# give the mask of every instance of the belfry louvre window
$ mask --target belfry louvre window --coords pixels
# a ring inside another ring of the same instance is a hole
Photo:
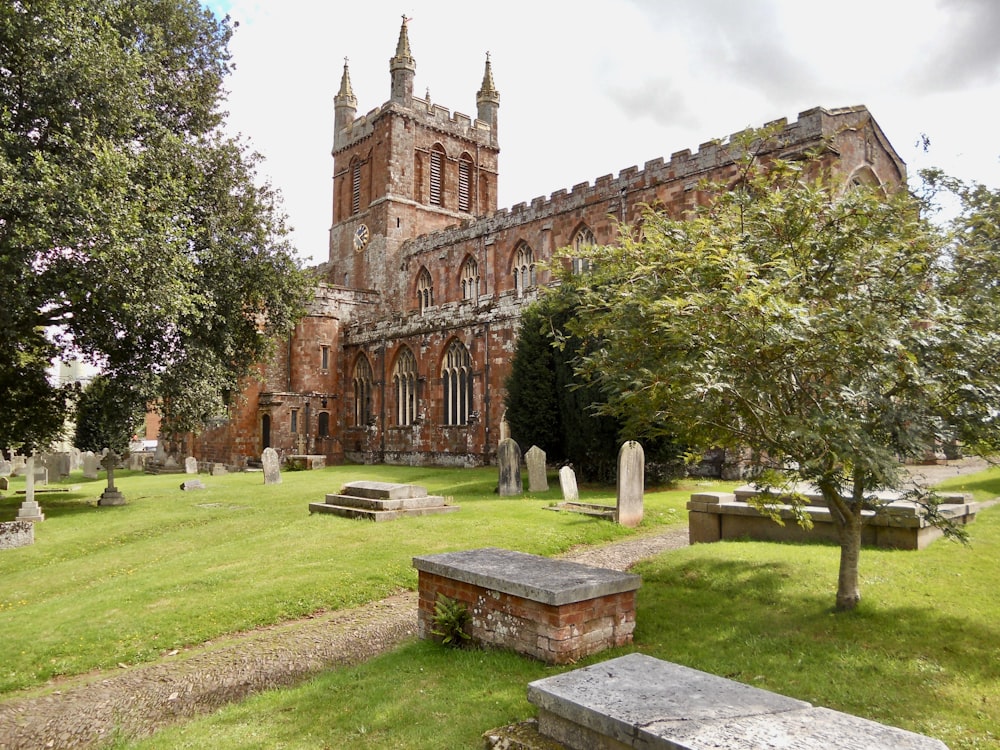
[[[433,297],[432,280],[429,271],[423,266],[418,274],[417,285],[417,289],[418,309],[422,315],[428,307],[433,306]]]
[[[407,426],[415,424],[417,416],[417,397],[416,393],[417,381],[417,367],[415,358],[410,348],[404,348],[398,357],[393,372],[393,383],[396,396],[396,424],[402,426]]]
[[[444,424],[448,426],[467,426],[472,411],[473,389],[471,358],[468,350],[460,341],[453,341],[447,350],[442,369]]]
[[[360,211],[361,203],[361,161],[354,161],[352,164],[352,205],[351,213],[356,214]]]
[[[464,157],[459,161],[458,206],[459,211],[464,212],[471,212],[471,197],[472,163],[468,158]]]
[[[365,356],[361,356],[356,363],[353,381],[354,391],[354,425],[359,426],[366,426],[371,422],[372,408],[372,385],[373,377],[371,365]]]
[[[443,184],[444,154],[436,147],[430,152],[430,193],[429,195],[430,203],[436,205],[443,205]]]

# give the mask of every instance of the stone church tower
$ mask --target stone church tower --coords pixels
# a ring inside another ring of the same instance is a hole
[[[629,168],[497,211],[499,97],[488,55],[474,119],[413,95],[416,66],[405,18],[389,66],[389,100],[360,117],[346,60],[334,102],[332,225],[329,234],[329,258],[307,314],[247,387],[227,418],[189,440],[188,450],[200,459],[238,466],[257,459],[265,446],[285,455],[315,456],[309,463],[350,461],[465,466],[494,462],[506,395],[505,386],[523,309],[549,280],[542,264],[554,260],[577,272],[587,272],[575,251],[586,244],[617,242],[620,223],[639,222],[644,206],[655,205],[677,217],[702,200],[701,181],[733,182],[739,175],[725,142],[707,141],[694,153],[687,149]],[[802,111],[795,122],[776,121],[780,131],[766,157],[794,158],[821,149],[826,167],[842,181],[895,186],[905,184],[906,168],[865,106]]]
[[[417,292],[408,288],[409,276],[401,273],[400,247],[405,240],[495,212],[497,205],[497,166],[499,149],[497,127],[498,94],[494,87],[491,66],[487,58],[483,86],[477,97],[479,117],[475,120],[433,104],[430,99],[413,97],[413,82],[416,66],[410,47],[406,19],[400,29],[395,56],[390,59],[391,97],[384,105],[356,119],[357,101],[351,87],[348,65],[345,61],[339,92],[335,97],[333,201],[329,246],[329,280],[345,287],[379,290],[384,302],[402,311],[405,298]]]

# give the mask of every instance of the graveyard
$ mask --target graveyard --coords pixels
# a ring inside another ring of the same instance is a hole
[[[266,484],[263,473],[199,474],[204,489],[181,491],[182,475],[116,471],[115,484],[127,503],[101,507],[106,477],[90,480],[77,473],[48,485],[68,490],[37,495],[44,521],[35,524],[33,544],[0,553],[0,626],[5,642],[17,643],[0,673],[1,704],[27,694],[45,694],[74,683],[93,669],[100,676],[179,658],[234,634],[312,618],[417,589],[413,559],[481,548],[502,548],[550,558],[574,549],[686,527],[686,504],[694,492],[732,491],[734,484],[693,480],[668,489],[646,487],[643,519],[635,529],[584,514],[545,512],[564,499],[556,470],[549,471],[547,490],[530,491],[527,475],[520,496],[499,495],[497,467],[470,470],[345,466],[281,473],[281,484]],[[1000,518],[989,508],[969,527],[973,543],[967,547],[940,541],[918,552],[866,549],[862,561],[865,599],[856,614],[834,617],[829,608],[838,551],[831,545],[730,541],[686,547],[645,561],[630,572],[640,575],[633,643],[562,666],[496,650],[450,650],[415,636],[389,652],[360,664],[325,670],[298,686],[271,691],[139,741],[119,739],[117,747],[247,747],[254,737],[267,737],[270,747],[480,747],[483,732],[534,715],[526,690],[529,683],[635,651],[818,705],[938,738],[952,748],[992,747],[1000,734],[1000,681],[996,672],[997,612],[993,571],[1000,562]],[[309,512],[308,504],[357,481],[417,484],[461,510],[375,523]],[[1000,494],[1000,477],[993,473],[950,488],[984,500]],[[14,520],[22,501],[23,479],[15,477],[0,498],[0,521]],[[579,501],[615,507],[616,487],[579,486]]]

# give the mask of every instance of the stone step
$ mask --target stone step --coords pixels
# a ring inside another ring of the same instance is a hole
[[[371,520],[376,522],[383,521],[388,521],[410,516],[436,515],[458,511],[460,506],[442,505],[440,504],[430,507],[382,511],[324,503],[309,503],[309,513],[325,513],[347,518]]]
[[[346,483],[341,490],[341,494],[357,497],[392,500],[418,498],[427,496],[426,488],[416,485],[362,480]]]
[[[445,504],[444,497],[426,495],[419,497],[392,499],[379,499],[368,497],[343,494],[328,494],[325,498],[325,504],[337,505],[355,508],[382,511],[407,510],[440,506]]]

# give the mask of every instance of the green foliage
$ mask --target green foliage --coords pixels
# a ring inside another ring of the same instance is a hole
[[[921,215],[921,205],[903,189],[886,195],[881,189],[842,185],[817,160],[761,162],[756,155],[768,148],[766,134],[758,141],[735,144],[733,152],[742,177],[736,186],[705,186],[708,199],[681,222],[652,209],[644,214],[641,236],[625,234],[619,246],[591,248],[592,275],[579,283],[580,314],[567,324],[571,334],[603,343],[580,356],[578,372],[605,393],[604,412],[622,418],[636,434],[671,434],[693,447],[749,448],[762,461],[818,486],[842,528],[844,563],[837,603],[847,609],[858,602],[857,567],[863,509],[872,504],[875,490],[897,487],[899,456],[919,456],[943,443],[995,434],[1000,410],[1000,336],[994,315],[980,315],[954,282],[958,280],[939,231]],[[984,287],[990,310],[998,310],[995,281],[982,272],[975,277]],[[997,248],[977,245],[976,261]]]
[[[634,438],[620,419],[596,411],[595,406],[605,401],[601,390],[578,376],[573,366],[583,351],[593,346],[567,332],[567,325],[578,313],[579,297],[571,284],[564,284],[559,288],[547,290],[542,298],[524,310],[510,374],[505,384],[507,395],[507,417],[513,436],[525,450],[532,444],[542,448],[551,463],[572,462],[578,477],[588,481],[613,481],[616,474],[617,453],[621,442]],[[668,468],[674,464],[680,452],[678,446],[667,436],[653,436],[645,441],[647,464]]]
[[[144,403],[127,384],[98,375],[84,388],[77,403],[74,446],[80,450],[99,453],[106,447],[121,455],[127,451],[132,437],[142,425],[145,411]]]
[[[434,614],[432,618],[433,626],[431,633],[440,638],[443,645],[455,648],[461,647],[467,643],[471,638],[468,628],[471,622],[471,615],[468,609],[463,603],[440,594],[435,604]]]
[[[22,351],[46,329],[56,345],[45,358],[79,356],[142,391],[146,399],[170,398],[169,417],[181,427],[193,426],[208,411],[215,412],[263,353],[271,336],[288,330],[299,313],[308,284],[293,259],[276,193],[254,179],[258,157],[222,132],[222,83],[229,70],[230,25],[193,0],[68,0],[7,3],[0,12],[0,154],[0,276],[6,285],[0,303],[3,351]],[[21,425],[9,443],[37,441],[42,432],[16,420],[17,404],[4,376],[0,378],[0,424]],[[51,389],[46,400],[59,401]]]

